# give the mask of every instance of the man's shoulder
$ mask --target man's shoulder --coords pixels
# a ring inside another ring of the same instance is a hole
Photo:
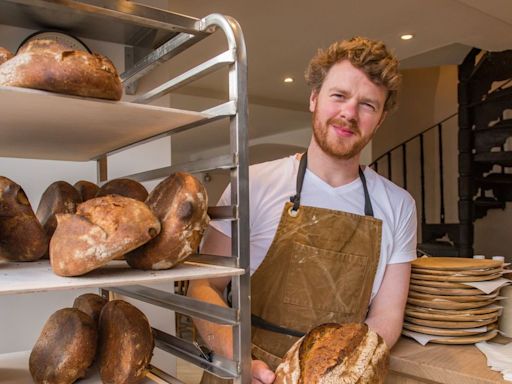
[[[366,167],[365,171],[365,175],[368,179],[368,183],[374,188],[378,190],[383,188],[385,195],[390,197],[393,201],[398,202],[406,202],[414,205],[414,200],[410,193],[387,178],[379,174],[369,167]]]
[[[256,164],[250,166],[249,171],[250,181],[261,182],[268,182],[274,179],[278,179],[283,177],[287,174],[292,174],[294,171],[294,163],[295,161],[293,156],[289,156],[283,158]]]

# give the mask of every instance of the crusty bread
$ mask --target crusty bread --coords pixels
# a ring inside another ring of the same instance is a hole
[[[99,295],[91,293],[87,293],[79,296],[74,300],[73,304],[73,308],[77,308],[88,315],[93,319],[96,324],[98,324],[100,314],[102,309],[108,300]]]
[[[35,216],[29,201],[25,193],[21,187],[10,179],[0,176],[0,259],[5,259],[13,261],[32,261],[40,259],[46,252],[48,245],[48,241],[43,228]]]
[[[83,51],[73,51],[53,40],[40,39],[28,42],[21,48],[15,56],[0,66],[0,85],[39,89],[78,96],[91,97],[113,100],[120,100],[122,93],[122,87],[120,79],[114,66],[108,58],[98,54],[93,54]]]
[[[84,202],[91,199],[95,197],[99,189],[99,187],[95,184],[91,182],[83,180],[80,180],[73,185],[75,188],[80,194],[82,201]]]
[[[98,333],[96,324],[90,316],[75,308],[64,308],[54,313],[47,321],[36,343],[31,352],[29,362],[29,369],[35,384],[69,384],[84,376],[87,369],[92,363],[96,353]]]
[[[41,198],[36,212],[36,216],[46,232],[48,239],[51,239],[57,226],[56,214],[63,213],[75,213],[77,205],[82,202],[79,192],[70,184],[64,181],[58,181],[51,184],[44,192]]]
[[[0,65],[13,57],[13,54],[8,50],[2,47],[0,47]]]
[[[196,178],[189,174],[176,172],[158,184],[148,197],[146,203],[160,220],[162,224],[162,231],[157,237],[141,247],[124,256],[131,267],[142,269],[150,269],[157,270],[170,268],[183,261],[191,254],[196,251],[209,220],[207,213],[208,200],[205,188]]]
[[[111,195],[92,199],[80,204],[77,209],[76,214],[57,214],[57,228],[50,242],[50,259],[52,268],[55,273],[62,276],[75,276],[82,275],[107,263],[111,260],[145,243],[157,235],[160,231],[160,222],[145,204],[137,200],[117,195]]]
[[[100,376],[103,383],[116,384],[135,384],[140,382],[144,377],[153,352],[154,342],[152,331],[146,316],[134,306],[122,300],[108,301],[101,312],[99,326],[99,361]]]
[[[105,196],[111,194],[115,194],[135,199],[144,202],[148,196],[148,192],[144,186],[138,182],[130,179],[121,178],[111,180],[103,185],[97,192],[96,197]]]
[[[292,346],[285,356],[283,362],[277,367],[275,384],[380,384],[384,382],[388,367],[389,357],[389,351],[383,339],[377,334],[369,329],[366,324],[356,323],[343,324],[327,323],[314,328]]]

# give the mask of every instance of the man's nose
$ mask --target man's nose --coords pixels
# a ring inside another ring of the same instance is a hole
[[[342,103],[340,111],[339,116],[349,121],[357,121],[358,113],[358,105],[356,101],[351,99],[343,103]]]

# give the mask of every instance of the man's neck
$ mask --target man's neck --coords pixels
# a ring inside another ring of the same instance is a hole
[[[359,155],[349,159],[338,159],[331,156],[322,151],[318,146],[313,139],[308,148],[308,169],[324,181],[333,187],[338,187],[350,183],[359,177]]]

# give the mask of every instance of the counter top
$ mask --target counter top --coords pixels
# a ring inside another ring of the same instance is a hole
[[[397,384],[434,383],[453,384],[457,383],[470,384],[510,384],[509,380],[505,381],[499,372],[491,371],[486,362],[486,357],[473,345],[456,345],[428,344],[424,346],[409,338],[401,337],[391,351],[390,372],[385,384]]]

